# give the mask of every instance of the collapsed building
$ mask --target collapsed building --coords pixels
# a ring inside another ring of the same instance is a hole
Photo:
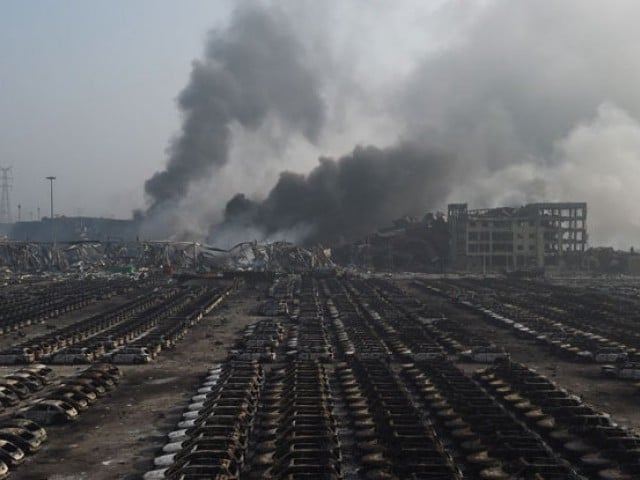
[[[195,268],[197,262],[193,259],[197,251],[194,243],[180,242],[110,242],[82,241],[80,242],[40,243],[32,242],[0,242],[0,270],[4,272],[35,272],[50,271],[77,272],[117,271],[128,272],[140,267],[176,266],[182,268]]]
[[[335,266],[331,258],[331,251],[318,246],[306,249],[288,242],[260,243],[253,241],[251,242],[242,242],[227,250],[205,245],[199,246],[199,262],[212,268],[221,270],[265,272],[298,273],[313,270],[332,270]]]
[[[161,266],[179,270],[224,271],[229,270],[291,272],[333,268],[337,265],[377,271],[408,271],[434,273],[449,271],[485,272],[554,269],[582,269],[601,272],[636,271],[639,255],[624,256],[623,261],[587,251],[586,202],[568,203],[535,203],[522,206],[470,210],[466,203],[449,204],[448,215],[427,213],[423,218],[405,216],[355,242],[332,245],[330,250],[319,246],[304,248],[285,242],[266,244],[243,242],[228,250],[193,242],[159,242],[138,240],[136,220],[89,219],[60,217],[55,219],[53,233],[50,220],[14,223],[9,242],[0,242],[0,267],[16,271],[61,270],[154,266]],[[54,232],[57,245],[50,244]]]
[[[447,223],[443,213],[428,213],[421,219],[409,216],[395,220],[391,226],[382,228],[358,241],[332,249],[332,259],[341,265],[367,269],[389,271],[411,271],[435,273],[444,271],[447,260],[448,248],[448,236]]]
[[[509,207],[470,210],[466,203],[448,204],[449,262],[451,269],[482,272],[490,270],[518,270],[552,268],[580,268],[582,264],[587,245],[587,230],[586,226],[587,206],[585,202],[562,202],[558,203],[534,203],[515,208]]]
[[[330,270],[334,267],[329,251],[318,247],[307,249],[285,242],[262,244],[255,242],[244,242],[228,250],[194,242],[144,241],[124,242],[120,241],[110,242],[85,241],[81,242],[37,243],[31,242],[0,242],[0,273],[56,271],[67,272],[87,272],[110,271],[116,273],[131,273],[140,268],[162,268],[167,272],[193,271],[208,272],[238,271],[291,273],[313,270]]]

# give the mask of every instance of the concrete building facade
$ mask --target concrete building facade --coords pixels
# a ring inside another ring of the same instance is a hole
[[[450,266],[455,269],[478,271],[531,269],[550,267],[579,266],[587,246],[587,230],[586,225],[587,205],[583,202],[563,202],[561,203],[535,203],[515,208],[509,207],[469,210],[466,204],[449,204],[448,209],[448,220],[450,240]]]

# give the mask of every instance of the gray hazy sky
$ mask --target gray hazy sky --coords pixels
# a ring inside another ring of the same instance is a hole
[[[334,50],[344,72],[330,72],[338,84],[349,75],[362,75],[377,86],[407,70],[416,53],[429,48],[423,40],[429,38],[428,17],[444,0],[405,0],[399,8],[385,0],[326,1],[290,0],[275,1],[191,0],[1,0],[0,31],[0,166],[13,165],[12,211],[20,202],[24,220],[40,206],[43,216],[49,209],[47,174],[57,176],[55,187],[56,214],[129,217],[133,208],[144,208],[143,181],[165,166],[169,141],[179,133],[182,121],[175,100],[188,82],[193,61],[203,56],[208,31],[225,28],[235,5],[257,3],[277,5],[297,20],[293,22],[312,49],[314,44]],[[337,126],[318,146],[301,145],[279,164],[264,167],[266,178],[253,174],[236,182],[243,187],[248,183],[263,193],[274,183],[281,166],[308,171],[319,154],[341,154],[358,142],[371,142],[368,125]],[[248,144],[253,156],[263,148],[249,137],[236,143]],[[225,183],[232,188],[235,173]],[[381,20],[387,27],[377,34]],[[376,130],[376,118],[370,122]],[[381,139],[379,131],[372,139]]]
[[[180,119],[174,100],[187,81],[193,59],[200,56],[208,30],[227,21],[230,9],[228,1],[190,0],[185,2],[168,0],[30,0],[2,0],[0,20],[0,165],[13,165],[14,182],[11,197],[15,216],[17,204],[22,204],[22,215],[25,220],[40,207],[43,215],[49,211],[48,183],[44,176],[56,175],[55,191],[56,211],[68,215],[76,214],[127,217],[133,208],[143,206],[142,187],[144,180],[163,165],[169,138],[179,129]]]

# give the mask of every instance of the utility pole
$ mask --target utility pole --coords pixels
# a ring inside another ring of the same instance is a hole
[[[21,220],[21,204],[18,204],[17,206],[18,214],[17,218],[17,222],[20,222]]]
[[[46,179],[50,181],[50,208],[51,234],[51,238],[52,244],[56,245],[55,244],[54,218],[54,214],[53,191],[53,181],[57,178],[54,176],[47,176]]]
[[[38,205],[37,210],[37,221],[41,221],[42,218],[41,215],[40,207]]]
[[[12,167],[0,167],[1,177],[1,181],[0,186],[1,190],[0,199],[0,223],[12,223],[12,215],[11,211],[9,193],[11,187],[11,183],[12,178],[10,174]]]

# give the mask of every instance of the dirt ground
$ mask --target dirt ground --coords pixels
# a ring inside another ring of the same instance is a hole
[[[220,308],[215,310],[187,333],[186,337],[172,350],[162,352],[154,362],[143,366],[124,366],[121,382],[117,389],[81,414],[79,420],[71,424],[49,427],[49,440],[38,453],[27,458],[24,464],[11,473],[11,478],[17,480],[135,480],[152,468],[152,460],[166,442],[166,433],[175,429],[183,411],[200,383],[210,365],[225,358],[227,350],[244,326],[259,319],[254,316],[258,292],[245,290],[229,297]],[[55,371],[62,376],[78,369],[72,367],[61,367]]]
[[[600,374],[600,366],[595,364],[585,364],[565,361],[553,355],[545,348],[530,341],[515,337],[509,330],[498,328],[484,320],[480,315],[476,315],[460,308],[450,302],[439,297],[429,295],[404,283],[403,286],[417,296],[441,307],[449,317],[463,322],[470,331],[489,338],[509,352],[513,360],[524,363],[554,380],[558,385],[579,396],[599,410],[611,414],[615,421],[640,433],[640,395],[632,382],[603,378]],[[463,364],[464,370],[471,371],[477,368],[483,368],[480,364]]]

